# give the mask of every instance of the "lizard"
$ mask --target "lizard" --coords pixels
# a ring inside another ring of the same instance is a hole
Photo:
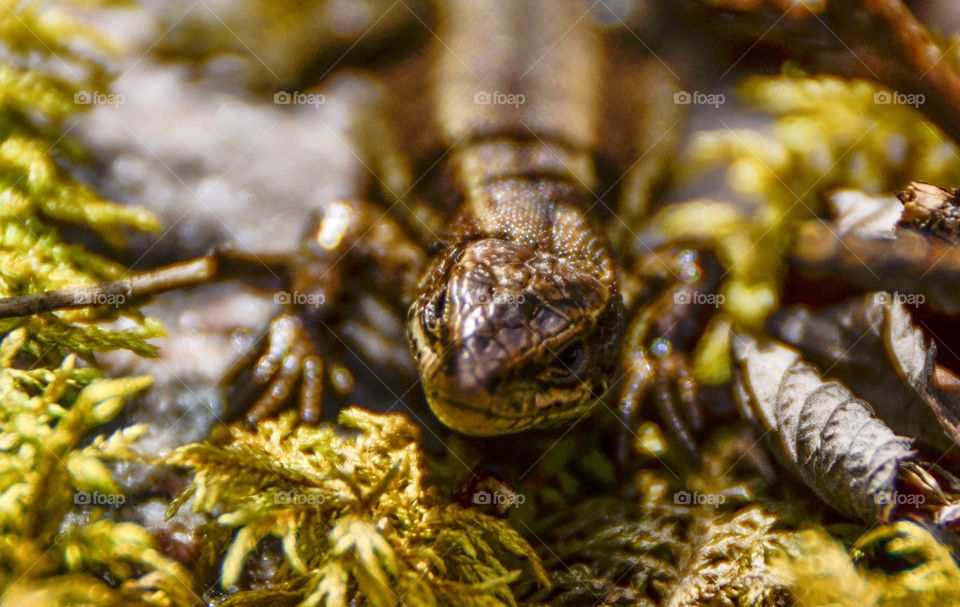
[[[702,253],[673,246],[639,255],[636,231],[663,165],[668,162],[680,120],[670,68],[600,28],[581,2],[452,0],[436,4],[437,22],[432,44],[397,64],[382,77],[384,94],[370,109],[361,138],[364,157],[374,176],[367,196],[330,202],[313,217],[295,253],[281,261],[292,294],[324,305],[294,306],[271,323],[264,348],[239,362],[230,376],[250,424],[274,413],[291,400],[299,400],[302,419],[316,422],[322,408],[324,373],[333,369],[321,351],[323,342],[353,343],[366,358],[414,368],[430,410],[448,428],[472,436],[494,436],[571,423],[589,414],[616,386],[624,425],[632,426],[648,395],[688,449],[696,452],[692,435],[700,425],[695,383],[683,352],[695,341],[703,311],[692,293],[713,288],[711,262]],[[223,252],[99,288],[141,295],[210,279],[236,260]],[[374,316],[356,303],[361,285],[374,285],[376,310],[406,317],[405,332],[410,354],[399,354]],[[75,292],[22,306],[0,302],[0,314],[89,304]]]

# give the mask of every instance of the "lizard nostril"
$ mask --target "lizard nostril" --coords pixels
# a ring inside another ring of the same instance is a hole
[[[439,319],[443,317],[444,312],[447,300],[447,294],[448,288],[445,284],[433,303],[433,314],[436,319]]]

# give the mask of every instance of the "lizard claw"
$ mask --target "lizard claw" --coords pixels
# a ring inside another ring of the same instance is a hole
[[[657,361],[652,397],[656,405],[659,416],[694,459],[699,459],[699,452],[693,437],[702,427],[702,417],[697,398],[697,385],[690,370],[690,366],[685,355],[673,351],[670,342],[658,338],[651,349]]]
[[[228,385],[227,418],[243,417],[251,427],[261,420],[275,414],[296,397],[301,421],[312,424],[319,421],[322,411],[325,362],[318,352],[315,342],[306,329],[302,321],[296,314],[287,312],[277,317],[270,324],[265,339],[265,347],[260,350],[255,349],[235,363],[222,382]]]
[[[698,399],[698,388],[687,354],[702,333],[705,324],[714,311],[709,297],[716,285],[719,267],[712,258],[696,251],[685,249],[669,253],[665,251],[641,261],[638,276],[646,289],[626,330],[622,358],[626,379],[619,401],[619,408],[623,429],[617,445],[617,459],[624,464],[629,457],[642,409],[648,406],[655,410],[659,420],[697,462],[700,458],[694,438],[703,427],[703,416]]]
[[[628,460],[640,416],[645,404],[652,401],[660,420],[696,461],[700,457],[694,437],[703,427],[703,418],[698,402],[696,381],[693,377],[687,357],[681,353],[674,351],[672,344],[664,338],[657,338],[646,348],[633,355],[627,368],[625,387],[620,397],[619,410],[623,424],[617,447],[617,458],[622,463]]]

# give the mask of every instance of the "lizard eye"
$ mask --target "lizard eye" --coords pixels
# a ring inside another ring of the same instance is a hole
[[[559,362],[570,372],[574,374],[579,374],[586,367],[587,353],[582,341],[578,340],[563,349],[557,356]]]
[[[567,346],[557,354],[554,361],[547,370],[546,376],[552,383],[571,384],[581,381],[581,375],[586,369],[588,358],[587,351],[582,341],[578,340]]]

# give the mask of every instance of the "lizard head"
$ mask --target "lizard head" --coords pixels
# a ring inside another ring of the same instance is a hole
[[[500,238],[482,238],[442,253],[422,281],[419,298],[412,304],[407,329],[429,405],[440,420],[453,429],[469,435],[490,436],[561,424],[585,414],[606,391],[616,367],[622,311],[620,297],[612,281],[599,278],[589,265],[574,263],[543,251]]]

